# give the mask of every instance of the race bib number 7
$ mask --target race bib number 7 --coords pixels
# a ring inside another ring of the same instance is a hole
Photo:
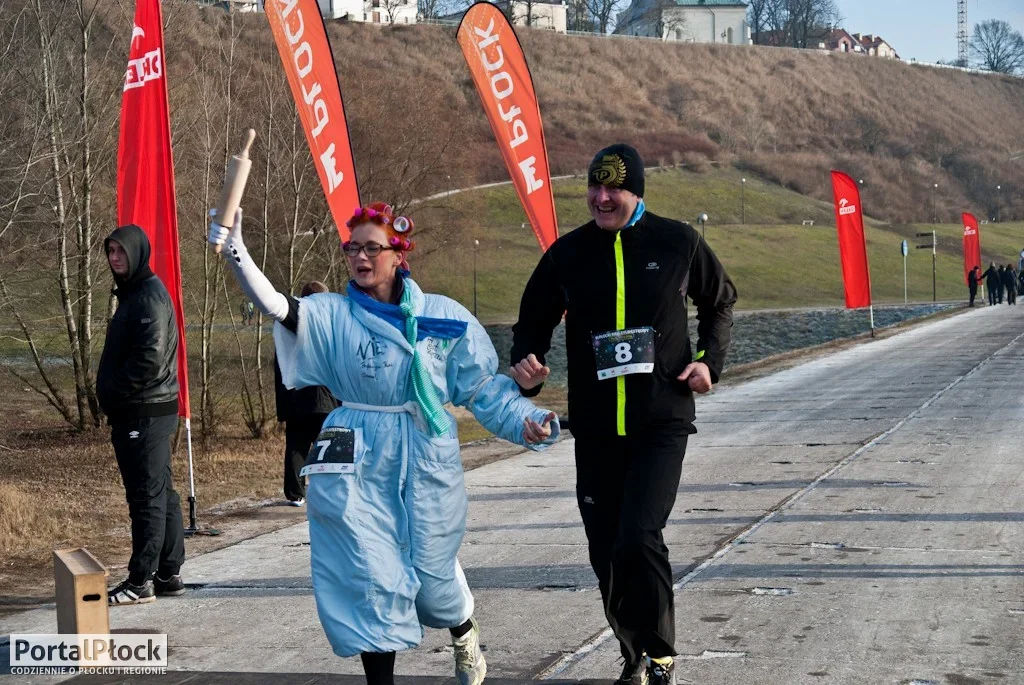
[[[630,374],[653,373],[655,355],[654,351],[655,331],[650,327],[641,327],[593,335],[592,340],[595,354],[598,379],[602,380]]]
[[[324,429],[313,443],[300,472],[300,476],[325,473],[348,474],[355,474],[355,434],[353,429],[332,427]]]

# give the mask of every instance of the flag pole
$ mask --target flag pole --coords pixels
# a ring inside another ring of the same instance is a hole
[[[211,528],[199,528],[197,518],[197,501],[195,488],[193,450],[192,446],[191,423],[190,417],[185,417],[186,444],[188,460],[189,482],[189,494],[188,498],[189,510],[189,525],[184,531],[184,537],[189,538],[197,535],[204,536],[216,536],[221,534],[219,530]]]
[[[194,476],[194,468],[191,429],[191,423],[190,418],[185,418],[186,441],[188,460],[188,465],[190,492],[188,499],[189,507],[189,525],[186,531],[189,535],[193,534],[197,531],[196,502]]]
[[[873,303],[869,307],[870,325],[871,333],[871,337],[874,338],[875,336],[875,327],[873,311]]]

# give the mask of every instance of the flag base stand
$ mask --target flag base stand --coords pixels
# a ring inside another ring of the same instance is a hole
[[[184,538],[190,538],[194,536],[217,536],[221,534],[220,530],[209,528],[200,529],[197,524],[196,511],[196,498],[190,495],[188,498],[189,506],[189,527],[185,528],[184,533]]]

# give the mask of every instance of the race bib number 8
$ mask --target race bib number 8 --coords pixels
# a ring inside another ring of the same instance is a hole
[[[645,373],[652,373],[654,369],[654,348],[655,330],[649,326],[599,334],[592,338],[596,361],[598,378],[602,380],[630,374]]]
[[[303,467],[300,472],[300,476],[325,473],[348,474],[355,474],[354,454],[355,450],[355,434],[352,429],[332,427],[323,430],[313,444],[307,456]]]

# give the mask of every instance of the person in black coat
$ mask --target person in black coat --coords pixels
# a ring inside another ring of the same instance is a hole
[[[968,275],[968,282],[970,297],[970,307],[974,307],[979,283],[981,279],[980,274],[980,266],[974,266]]]
[[[619,684],[675,685],[675,630],[673,571],[662,533],[677,496],[688,437],[695,432],[695,395],[708,392],[721,374],[730,340],[736,290],[720,261],[692,226],[656,215],[645,207],[644,165],[637,150],[619,143],[599,152],[589,166],[587,200],[593,220],[557,239],[540,260],[523,293],[518,321],[513,328],[510,374],[527,397],[535,396],[550,372],[544,357],[551,348],[553,331],[565,315],[565,337],[568,362],[569,412],[574,440],[577,499],[606,616],[617,639],[624,662]],[[697,310],[697,338],[695,346],[689,336],[688,299]]]
[[[1017,283],[1017,275],[1014,270],[1012,264],[1008,264],[1002,272],[1003,276],[1003,284],[1005,289],[1008,305],[1016,305]]]
[[[988,301],[989,305],[995,305],[1000,283],[1000,276],[997,270],[994,261],[990,266],[980,277],[984,278],[988,293]]]
[[[132,550],[126,579],[107,593],[109,605],[141,604],[155,601],[157,596],[175,596],[186,592],[179,572],[185,558],[183,521],[179,494],[174,490],[171,472],[171,438],[177,429],[179,408],[178,351],[178,332],[172,300],[162,281],[149,269],[151,246],[145,233],[138,225],[125,225],[112,232],[103,243],[113,278],[118,306],[109,323],[97,372],[97,394],[99,403],[110,424],[112,445],[124,486],[131,524]]]
[[[292,390],[287,389],[283,383],[280,369],[275,356],[275,396],[278,421],[285,423],[284,492],[288,504],[299,507],[305,503],[305,486],[300,473],[312,443],[317,439],[325,418],[340,404],[326,387],[315,386]],[[318,281],[312,281],[302,286],[301,297],[329,291],[326,285]]]

